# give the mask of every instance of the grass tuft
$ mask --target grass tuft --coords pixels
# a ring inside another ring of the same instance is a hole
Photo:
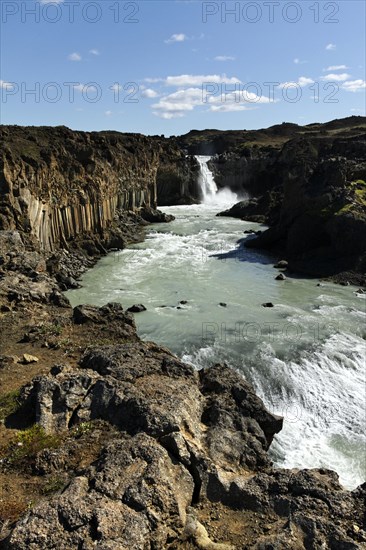
[[[19,398],[21,391],[17,390],[0,396],[0,420],[3,420],[12,414],[14,414],[19,409],[20,405]]]

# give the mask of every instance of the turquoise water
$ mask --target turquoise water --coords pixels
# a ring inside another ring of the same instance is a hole
[[[277,259],[243,246],[243,241],[249,237],[243,231],[266,229],[256,224],[230,218],[216,217],[216,213],[233,204],[238,198],[228,190],[217,191],[207,166],[207,158],[201,157],[201,182],[205,205],[168,207],[161,210],[176,215],[175,222],[151,226],[145,241],[120,252],[108,255],[83,276],[81,289],[69,291],[67,295],[73,305],[84,303],[102,305],[112,301],[120,302],[126,308],[138,303],[144,304],[148,310],[135,316],[141,338],[154,341],[169,348],[185,361],[197,368],[209,366],[218,362],[225,362],[242,373],[271,411],[284,417],[284,428],[275,438],[270,451],[274,463],[279,467],[298,468],[326,467],[337,471],[345,487],[354,488],[366,480],[366,447],[365,420],[366,294],[357,293],[357,288],[337,286],[331,283],[302,278],[288,278],[284,281],[274,281],[278,271],[272,266]],[[262,303],[273,302],[274,308],[263,308]]]

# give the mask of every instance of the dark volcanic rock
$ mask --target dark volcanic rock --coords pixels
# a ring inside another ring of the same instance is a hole
[[[266,214],[268,208],[264,201],[262,197],[258,198],[255,198],[244,200],[234,205],[229,209],[225,211],[218,213],[217,216],[224,216],[238,218],[249,221],[260,223],[266,223]]]
[[[136,304],[127,309],[127,312],[133,313],[137,313],[146,311],[146,307],[144,305],[140,304]]]
[[[167,223],[172,221],[176,218],[172,215],[171,215],[164,213],[159,210],[154,209],[145,207],[146,208],[142,208],[139,212],[140,216],[145,220],[151,223]]]
[[[103,452],[96,464],[81,476],[77,476],[61,495],[39,506],[20,523],[12,534],[7,545],[8,549],[29,550],[42,549],[47,550],[52,547],[69,548],[118,548],[131,548],[144,550],[148,544],[157,548],[164,548],[168,537],[173,532],[183,528],[186,517],[186,509],[190,504],[194,486],[192,478],[186,469],[180,463],[173,463],[167,451],[155,440],[145,434],[140,434],[131,439],[121,438],[110,443]]]
[[[288,262],[285,260],[281,260],[275,264],[274,267],[274,268],[283,269],[288,267]]]

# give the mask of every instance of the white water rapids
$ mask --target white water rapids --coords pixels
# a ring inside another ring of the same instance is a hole
[[[217,212],[229,207],[237,198],[230,191],[218,190],[207,165],[208,158],[200,156],[203,205],[169,207],[161,209],[176,216],[175,222],[151,226],[145,241],[104,258],[83,277],[81,289],[67,292],[72,304],[87,303],[102,305],[111,301],[120,301],[125,308],[142,302],[148,310],[135,316],[140,336],[166,346],[189,363],[199,368],[223,361],[240,371],[252,385],[271,411],[284,416],[284,429],[275,438],[270,451],[275,465],[282,467],[326,467],[337,471],[343,484],[351,489],[366,480],[365,391],[366,321],[366,295],[358,293],[354,287],[344,287],[303,278],[289,278],[285,281],[275,281],[274,258],[242,246],[245,229],[264,229],[257,224],[215,216]],[[273,302],[275,307],[269,309],[261,307],[263,302]]]

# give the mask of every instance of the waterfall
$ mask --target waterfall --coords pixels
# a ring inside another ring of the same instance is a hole
[[[215,182],[213,174],[209,168],[208,163],[211,158],[210,156],[198,156],[197,154],[196,158],[200,166],[200,170],[198,183],[201,191],[202,200],[202,204],[227,206],[234,204],[237,200],[237,195],[231,191],[228,187],[219,190]]]
[[[200,166],[199,183],[202,195],[203,202],[205,203],[209,197],[215,196],[218,190],[216,183],[215,183],[213,175],[211,171],[208,167],[208,163],[211,158],[210,156],[195,156]]]

